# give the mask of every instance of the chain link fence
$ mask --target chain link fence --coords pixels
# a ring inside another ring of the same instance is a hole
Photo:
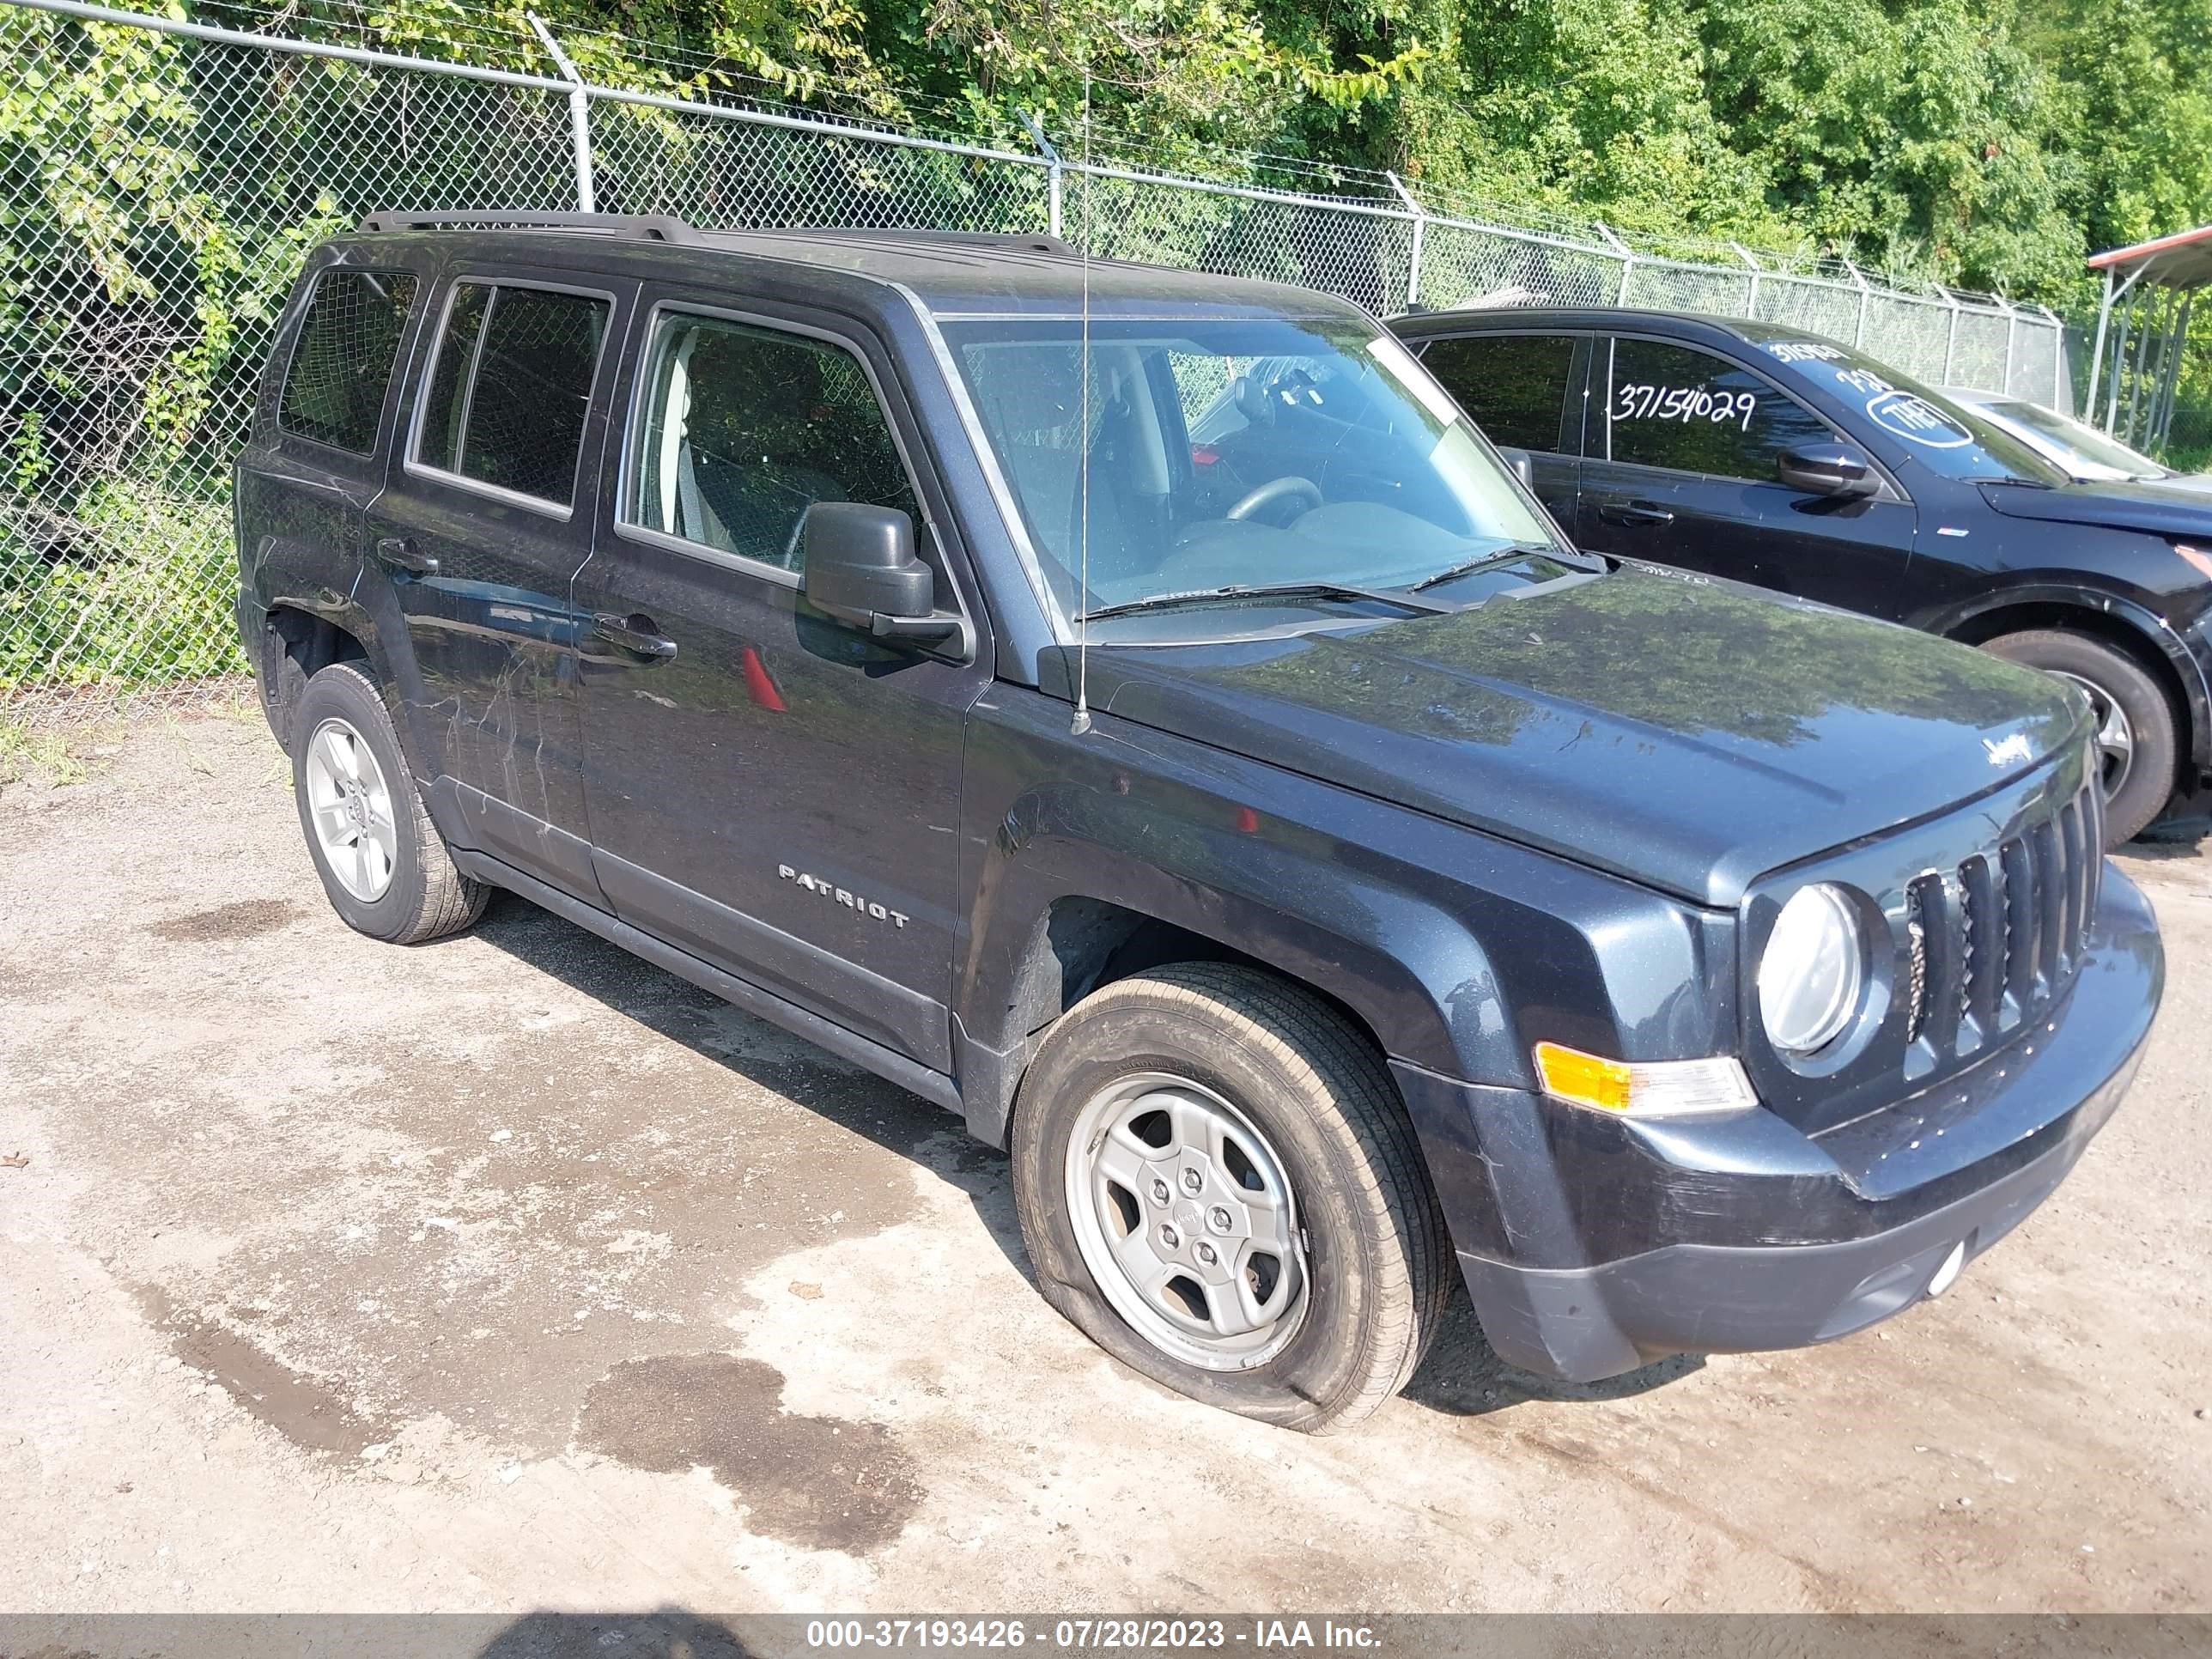
[[[378,209],[672,213],[703,228],[842,225],[1058,232],[1098,253],[1319,287],[1385,314],[1417,304],[1621,303],[1759,317],[1857,343],[1911,374],[2065,402],[2065,378],[2057,319],[1996,301],[1908,293],[1846,271],[1799,271],[1741,250],[1717,264],[1439,211],[1394,179],[1387,196],[1325,195],[1064,161],[1042,137],[1030,154],[752,108],[702,103],[553,76],[111,12],[70,0],[0,0],[0,51],[12,71],[0,107],[0,719],[40,724],[131,696],[181,699],[244,673],[228,610],[234,581],[228,487],[280,307],[307,249]]]

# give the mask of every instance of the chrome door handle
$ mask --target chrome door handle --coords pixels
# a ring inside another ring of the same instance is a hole
[[[641,615],[624,616],[600,612],[592,617],[593,629],[599,636],[624,650],[650,660],[659,661],[673,658],[678,652],[678,641],[659,633],[651,619]]]

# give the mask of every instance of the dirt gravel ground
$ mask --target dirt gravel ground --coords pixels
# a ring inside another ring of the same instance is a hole
[[[353,936],[323,902],[300,839],[283,760],[255,721],[142,721],[78,783],[0,790],[0,1608],[31,1611],[697,1609],[2201,1610],[2212,1607],[2212,857],[2193,848],[2123,860],[2155,898],[2171,953],[2168,998],[2134,1096],[2057,1196],[1941,1299],[1880,1330],[1810,1352],[1674,1361],[1598,1389],[1547,1388],[1490,1358],[1464,1309],[1407,1395],[1349,1437],[1306,1440],[1192,1406],[1117,1368],[1030,1289],[1002,1158],[965,1141],[954,1120],[517,901],[500,901],[472,935],[408,951]]]

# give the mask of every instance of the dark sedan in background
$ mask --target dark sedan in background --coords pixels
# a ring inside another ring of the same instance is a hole
[[[2179,473],[2088,423],[2031,400],[1979,389],[1945,386],[1942,395],[2028,445],[2079,483],[2154,482],[2212,494],[2212,473]]]
[[[1856,350],[1800,331],[1753,321],[1610,308],[1417,313],[1391,325],[1499,447],[1527,453],[1535,491],[1582,547],[1620,557],[1738,580],[1949,636],[2069,678],[2089,696],[2098,717],[2109,841],[2116,845],[2201,793],[2212,773],[2212,504],[2203,495],[2152,483],[2081,484],[1998,427]]]

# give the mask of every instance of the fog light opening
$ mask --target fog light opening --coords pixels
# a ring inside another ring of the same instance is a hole
[[[1965,1241],[1960,1241],[1953,1247],[1928,1283],[1925,1294],[1931,1298],[1941,1295],[1956,1280],[1963,1267],[1965,1259]]]

